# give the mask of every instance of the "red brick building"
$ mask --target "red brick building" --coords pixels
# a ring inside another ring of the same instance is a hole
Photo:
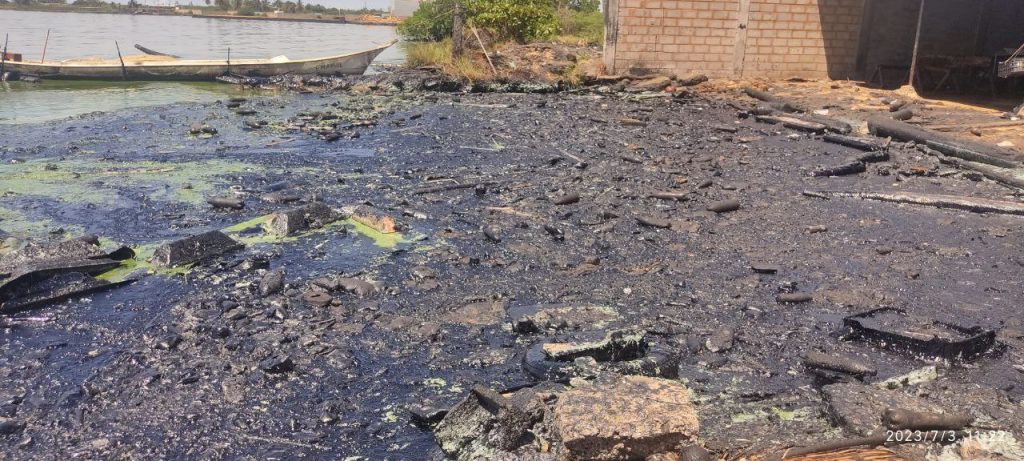
[[[915,43],[919,43],[920,56],[969,56],[981,59],[992,59],[1024,44],[1024,1],[1018,0],[603,0],[606,19],[606,43],[605,64],[609,73],[621,73],[635,68],[683,73],[697,71],[716,77],[749,77],[868,78],[881,67],[885,72],[906,72],[914,55]]]

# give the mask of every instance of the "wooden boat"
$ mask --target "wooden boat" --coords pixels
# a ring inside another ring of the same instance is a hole
[[[157,55],[126,56],[122,59],[83,59],[37,63],[20,61],[5,61],[3,71],[50,79],[136,80],[214,80],[218,77],[228,75],[251,77],[268,77],[291,74],[340,75],[356,75],[364,73],[372,61],[383,51],[394,44],[397,40],[369,50],[330,57],[293,60],[283,56],[268,59],[210,60],[189,60]]]

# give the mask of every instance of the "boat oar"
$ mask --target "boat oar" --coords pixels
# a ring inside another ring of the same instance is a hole
[[[124,61],[122,55],[120,51],[118,42],[116,41],[115,40],[115,45],[117,49],[117,51],[121,66],[123,80],[127,80],[127,73]]]
[[[46,34],[46,36],[44,42],[44,46],[42,52],[42,56],[39,63],[43,63],[45,59],[48,44],[48,40],[50,35],[50,30],[48,27]]]
[[[160,52],[150,49],[138,44],[135,44],[134,47],[145,54],[149,55],[158,56],[162,56],[174,58],[181,58],[178,56],[174,55]]]

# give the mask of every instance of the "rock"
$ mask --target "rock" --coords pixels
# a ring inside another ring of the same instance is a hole
[[[313,306],[318,307],[325,307],[331,303],[333,299],[331,295],[325,292],[319,291],[311,291],[304,292],[303,298],[306,302]]]
[[[579,194],[575,193],[570,193],[563,196],[553,199],[552,203],[556,205],[564,205],[573,204],[579,202],[580,198]]]
[[[192,236],[163,245],[155,250],[153,260],[156,264],[167,267],[187,265],[206,260],[243,247],[243,245],[219,231],[212,231]]]
[[[440,447],[448,456],[459,461],[474,461],[484,459],[494,459],[503,452],[509,452],[530,442],[530,430],[545,417],[546,408],[543,402],[529,389],[524,389],[508,397],[478,385],[473,387],[471,393],[450,410],[436,427],[434,433]]]
[[[342,218],[342,215],[323,203],[316,202],[298,208],[273,214],[267,224],[267,231],[279,237],[289,236],[312,229],[316,229]]]
[[[355,278],[339,278],[337,281],[339,286],[346,291],[355,294],[360,297],[364,297],[369,295],[376,294],[379,290],[375,284],[367,281]]]
[[[431,428],[438,424],[448,413],[447,409],[418,404],[414,404],[408,408],[413,424],[423,428]]]
[[[699,423],[696,412],[690,401],[690,391],[679,382],[651,377],[609,375],[602,377],[592,384],[575,388],[560,395],[554,409],[554,426],[571,458],[593,460],[634,460],[669,451],[698,434]]]
[[[12,419],[0,418],[0,435],[10,435],[17,434],[21,432],[25,429],[26,425],[25,423],[18,420]]]
[[[663,219],[653,217],[637,216],[636,221],[640,224],[644,226],[666,229],[671,228],[671,221]]]
[[[379,232],[387,234],[398,232],[401,227],[394,219],[389,216],[383,215],[376,212],[371,207],[360,206],[352,211],[351,218],[356,221]]]
[[[735,332],[730,328],[720,328],[715,331],[708,339],[706,343],[706,348],[712,352],[722,352],[730,350],[734,344]]]
[[[500,232],[498,229],[492,226],[487,226],[482,229],[482,232],[487,240],[496,243],[500,243],[502,240]]]
[[[278,292],[284,287],[284,278],[285,274],[283,270],[274,270],[266,273],[261,280],[259,286],[259,291],[260,295],[265,297]]]
[[[739,201],[735,199],[728,199],[714,202],[708,205],[707,210],[717,213],[723,213],[735,211],[739,209],[741,205]]]
[[[447,315],[446,318],[449,323],[459,323],[478,326],[492,325],[500,323],[505,319],[507,303],[503,301],[486,301],[468,304]]]
[[[279,374],[293,371],[295,366],[293,361],[289,356],[282,354],[277,354],[260,361],[260,368],[267,373],[272,374]]]
[[[707,449],[697,445],[691,445],[682,449],[680,453],[680,461],[711,461],[713,460],[712,456]]]

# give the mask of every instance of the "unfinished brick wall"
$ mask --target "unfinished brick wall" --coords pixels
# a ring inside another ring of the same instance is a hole
[[[777,78],[798,76],[817,78],[847,78],[854,74],[864,0],[605,0],[609,31],[605,63],[610,72],[625,72],[632,68],[661,70],[680,74],[693,71],[703,72],[713,77],[759,76]]]

